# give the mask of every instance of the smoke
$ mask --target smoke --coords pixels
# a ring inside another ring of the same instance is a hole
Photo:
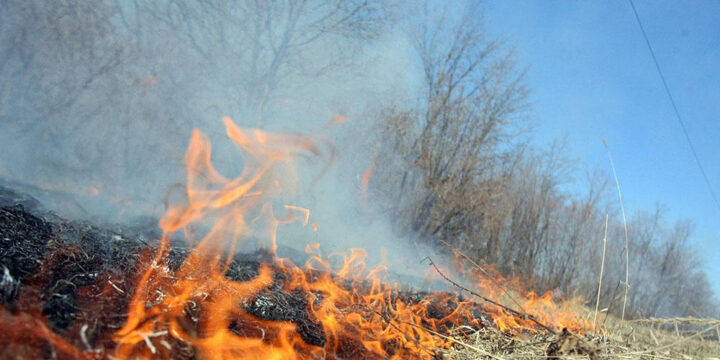
[[[393,263],[394,267],[414,274],[424,268],[408,243],[394,234],[387,218],[362,193],[363,173],[372,165],[374,154],[370,142],[377,111],[388,106],[413,102],[420,88],[421,71],[408,35],[392,25],[392,8],[386,4],[369,5],[362,2],[326,2],[310,9],[290,4],[260,5],[244,1],[233,5],[199,1],[138,1],[131,4],[100,0],[89,3],[82,1],[53,2],[9,0],[0,6],[0,140],[4,148],[0,164],[0,182],[29,193],[63,217],[106,223],[130,223],[149,218],[158,218],[165,210],[165,198],[185,177],[183,156],[193,127],[209,135],[213,145],[213,163],[228,176],[238,175],[243,166],[236,149],[225,136],[221,118],[228,115],[239,125],[283,133],[314,134],[330,141],[338,154],[331,168],[317,181],[305,181],[301,195],[289,202],[309,209],[317,230],[291,225],[279,230],[279,243],[299,250],[309,243],[320,243],[323,252],[342,251],[352,247],[365,247],[369,258]],[[319,171],[318,164],[301,164],[303,178],[312,179]]]

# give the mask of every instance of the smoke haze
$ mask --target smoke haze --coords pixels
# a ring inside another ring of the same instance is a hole
[[[226,176],[236,176],[243,168],[236,149],[227,138],[220,118],[228,115],[240,126],[285,133],[312,134],[329,139],[338,154],[330,169],[317,183],[305,182],[301,196],[289,202],[311,209],[311,219],[318,227],[317,232],[292,225],[280,231],[279,240],[301,250],[308,242],[320,242],[324,251],[341,251],[353,246],[367,248],[371,258],[382,259],[380,248],[389,250],[395,259],[408,249],[393,234],[386,220],[361,193],[362,174],[373,163],[373,149],[367,147],[376,108],[412,102],[420,89],[420,66],[413,56],[413,44],[403,31],[389,25],[390,8],[358,2],[330,2],[313,7],[288,4],[257,5],[247,1],[232,5],[208,2],[181,3],[158,1],[114,2],[110,1],[80,2],[4,1],[0,15],[0,77],[4,86],[0,95],[0,140],[4,145],[0,174],[4,183],[29,193],[63,217],[107,223],[131,223],[143,218],[158,218],[164,210],[165,198],[172,188],[185,181],[183,156],[193,127],[207,134],[213,143],[213,164]],[[317,164],[301,162],[297,165],[311,178],[320,171]],[[417,266],[417,255],[407,260]]]

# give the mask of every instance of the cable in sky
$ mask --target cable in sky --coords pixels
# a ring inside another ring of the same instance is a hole
[[[649,50],[656,69],[660,77],[666,93],[669,99],[675,114],[677,120],[680,126],[694,158],[707,186],[710,193],[719,211],[720,211],[720,204],[707,175],[705,170],[700,161],[698,155],[686,129],[684,122],[680,114],[673,96],[672,95],[664,75],[659,65],[659,63],[637,11],[633,0],[628,0],[632,9],[647,46]]]

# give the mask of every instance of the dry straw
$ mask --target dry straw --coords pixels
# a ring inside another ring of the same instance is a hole
[[[626,270],[624,286],[625,286],[625,292],[623,302],[622,313],[621,320],[625,321],[625,313],[627,301],[628,294],[630,286],[629,281],[629,242],[627,222],[626,217],[623,200],[619,181],[613,159],[607,141],[603,139],[604,144],[609,158],[615,181],[619,199],[623,221],[624,227],[625,241],[626,263]]]
[[[593,324],[593,328],[597,329],[597,319],[600,297],[604,267],[606,251],[607,235],[608,223],[609,217],[607,213],[606,215],[605,228],[604,232],[603,243],[603,248],[601,264],[597,294],[595,309],[594,319]]]

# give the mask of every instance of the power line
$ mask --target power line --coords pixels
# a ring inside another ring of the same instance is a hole
[[[677,120],[680,126],[694,158],[717,208],[720,212],[720,204],[707,175],[705,170],[700,161],[696,150],[689,136],[682,118],[676,104],[674,98],[671,93],[665,77],[661,69],[655,53],[634,4],[633,0],[628,0],[633,11],[636,19],[652,58],[657,71],[662,81],[663,86],[672,106]]]

